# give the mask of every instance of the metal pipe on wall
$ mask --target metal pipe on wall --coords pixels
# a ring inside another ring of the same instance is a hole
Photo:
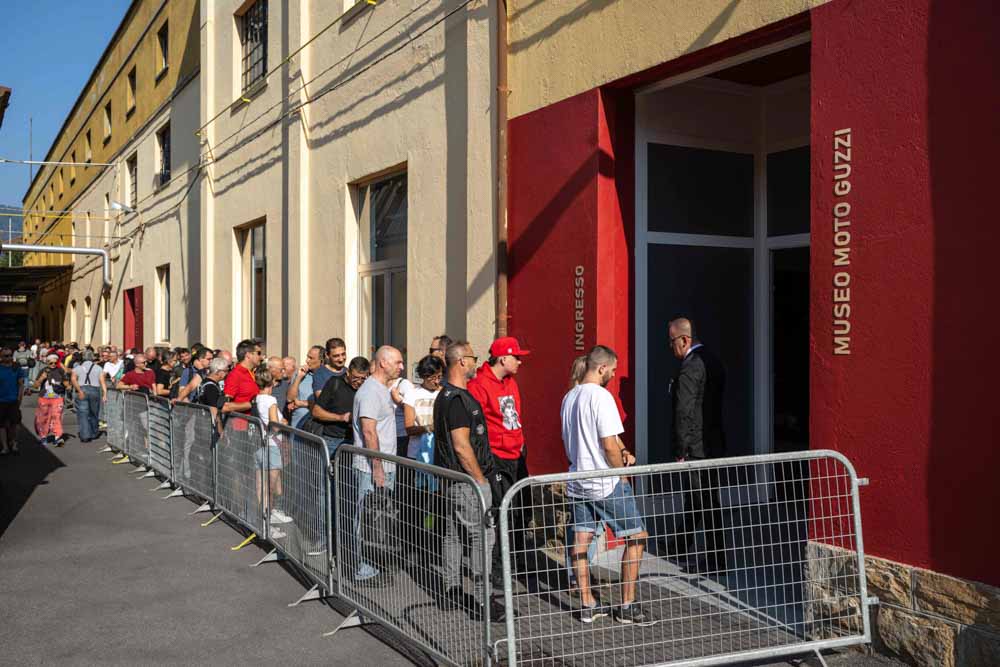
[[[508,21],[506,0],[497,0],[497,26],[496,30],[497,52],[497,185],[496,208],[496,253],[497,273],[495,289],[496,293],[496,338],[508,336],[508,271],[507,267],[508,251],[507,207],[507,145],[506,136],[508,107],[507,98],[509,94],[507,61],[508,57],[508,44],[507,37]]]
[[[58,246],[23,244],[12,244],[0,242],[0,255],[4,252],[34,252],[60,254],[93,255],[102,257],[102,279],[104,295],[109,295],[112,287],[110,260],[110,256],[107,250],[100,248],[90,248],[67,246]]]

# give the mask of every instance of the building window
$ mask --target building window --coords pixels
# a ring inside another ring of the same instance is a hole
[[[71,163],[69,168],[70,170],[70,183],[71,187],[75,182],[76,176],[76,155],[75,151],[71,152],[70,161]]]
[[[166,21],[161,27],[157,33],[157,77],[161,76],[168,68],[169,48],[169,25]]]
[[[170,339],[170,269],[169,264],[157,267],[157,288],[156,307],[157,337],[160,342],[168,342]]]
[[[60,199],[63,197],[64,191],[64,171],[61,166],[57,174],[58,195]]]
[[[69,340],[75,342],[77,341],[77,303],[75,299],[70,302],[69,319]]]
[[[137,205],[138,198],[137,194],[138,176],[138,167],[137,154],[133,153],[126,161],[127,184],[127,191],[129,207],[135,209]]]
[[[103,119],[104,123],[104,134],[103,136],[105,143],[110,139],[112,131],[112,104],[109,100],[104,107],[104,115]]]
[[[246,92],[259,83],[263,81],[267,68],[267,0],[256,0],[246,10],[243,14],[237,17],[241,42],[242,64],[242,91]]]
[[[157,132],[156,136],[157,140],[156,144],[158,156],[159,174],[158,178],[160,185],[166,184],[171,179],[171,157],[170,134],[170,125],[167,124]]]
[[[135,110],[136,102],[136,67],[133,65],[127,76],[127,95],[126,100],[127,104],[126,109],[126,116],[128,116]]]
[[[86,296],[84,304],[83,337],[84,344],[90,344],[92,341],[92,301],[90,296]]]
[[[91,131],[88,129],[85,134],[84,147],[84,161],[89,164],[92,160],[92,148]]]
[[[405,173],[363,186],[358,190],[359,214],[359,267],[361,314],[360,320],[362,348],[372,353],[384,344],[392,345],[405,352],[406,336],[406,294],[407,214],[407,177]]]
[[[237,239],[241,260],[241,272],[242,276],[240,310],[242,322],[243,337],[254,338],[266,338],[266,270],[265,227],[262,223],[237,231]]]

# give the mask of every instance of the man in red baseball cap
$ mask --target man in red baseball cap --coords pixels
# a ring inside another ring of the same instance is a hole
[[[522,428],[520,392],[515,377],[524,357],[531,352],[521,348],[517,339],[512,336],[496,339],[490,346],[488,360],[479,368],[475,377],[468,382],[468,391],[482,406],[487,425],[490,447],[495,456],[496,470],[490,483],[496,494],[495,502],[498,506],[504,494],[517,480],[527,477],[525,440]],[[493,571],[498,572],[500,564],[499,549],[494,549]],[[519,517],[511,517],[516,529],[519,524]],[[516,553],[523,553],[523,549],[515,544]],[[525,531],[515,530],[515,535],[523,535]],[[503,580],[495,577],[495,581]]]

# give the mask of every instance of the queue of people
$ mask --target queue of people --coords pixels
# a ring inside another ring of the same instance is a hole
[[[427,352],[415,365],[415,382],[404,377],[403,353],[389,345],[377,349],[372,357],[348,357],[345,341],[337,336],[309,349],[301,366],[294,357],[266,356],[262,340],[241,340],[234,353],[197,344],[189,348],[130,350],[123,357],[115,345],[96,349],[40,342],[0,351],[0,453],[17,452],[15,434],[21,396],[30,389],[40,393],[34,428],[42,442],[63,446],[62,414],[65,394],[72,391],[84,443],[97,437],[104,426],[99,417],[110,387],[207,405],[215,415],[237,412],[256,416],[264,423],[281,422],[321,437],[331,458],[344,443],[435,465],[469,475],[479,488],[478,494],[466,485],[452,484],[446,490],[448,508],[441,543],[444,591],[438,603],[443,610],[460,608],[480,617],[486,610],[471,605],[461,586],[463,544],[492,552],[492,574],[476,558],[471,564],[476,600],[483,600],[490,581],[499,582],[500,556],[494,531],[477,531],[480,497],[493,507],[517,481],[528,475],[521,393],[515,376],[530,353],[513,336],[494,340],[482,365],[470,342],[436,335]],[[580,597],[579,621],[589,624],[606,615],[623,624],[654,624],[637,599],[636,584],[648,534],[627,475],[570,481],[566,490],[573,509],[566,535],[566,570]],[[560,407],[563,443],[571,472],[622,470],[636,463],[621,439],[626,416],[619,400],[607,388],[617,370],[617,355],[611,348],[598,344],[572,363],[569,387]],[[721,410],[725,373],[721,363],[697,340],[691,320],[679,317],[669,323],[669,346],[681,364],[670,388],[675,430],[675,458],[680,461],[725,455]],[[697,566],[724,567],[722,537],[702,523],[721,526],[717,480],[707,473],[692,475],[685,492],[684,543],[669,543],[669,552],[680,557],[693,550],[696,531],[705,532],[707,548]],[[394,489],[397,465],[376,457],[355,457],[352,468],[353,521],[345,549],[356,565],[354,581],[368,583],[382,574],[361,548],[360,515],[366,498],[380,489]],[[593,594],[589,572],[596,541],[606,528],[624,542],[620,602],[613,608]],[[293,520],[280,508],[282,456],[277,443],[268,442],[258,454],[258,466],[267,458],[270,477],[258,479],[256,492],[271,524],[271,535],[279,540],[284,534],[280,526]],[[523,557],[531,551],[524,543],[529,517],[512,514],[513,553]],[[503,607],[489,595],[490,617],[503,619]],[[416,488],[435,483],[418,475],[406,482]]]

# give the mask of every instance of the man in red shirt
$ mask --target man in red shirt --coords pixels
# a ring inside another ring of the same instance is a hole
[[[121,389],[137,391],[152,395],[156,377],[155,372],[146,367],[146,357],[142,354],[138,354],[133,357],[134,368],[129,372],[124,374],[118,383],[116,388]]]
[[[249,339],[240,342],[236,349],[237,363],[225,379],[224,392],[228,399],[222,409],[223,413],[234,412],[251,413],[253,402],[259,391],[253,372],[260,363],[263,353],[261,345]]]
[[[527,476],[526,455],[521,416],[521,397],[515,378],[523,358],[531,352],[521,348],[515,337],[504,337],[494,341],[489,348],[489,358],[478,370],[476,376],[468,382],[468,392],[481,404],[487,425],[487,432],[490,446],[495,458],[492,486],[498,493],[493,501],[497,507],[504,494],[515,482]],[[524,522],[519,512],[513,518],[515,541],[515,551],[521,554],[525,553],[523,544]],[[493,572],[499,575],[500,567],[499,549],[494,549]]]

